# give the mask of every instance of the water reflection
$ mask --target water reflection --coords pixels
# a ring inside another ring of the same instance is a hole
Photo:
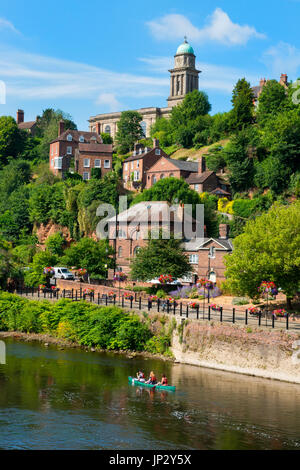
[[[106,354],[87,353],[79,350],[59,350],[53,347],[47,349],[39,345],[7,341],[7,366],[0,366],[0,448],[68,449],[193,449],[285,449],[300,448],[300,407],[299,386],[204,369],[196,367],[140,358],[130,359],[112,353]],[[158,376],[165,372],[170,382],[177,386],[176,394],[129,385],[127,379],[128,375],[134,375],[139,368],[149,371],[154,370]]]

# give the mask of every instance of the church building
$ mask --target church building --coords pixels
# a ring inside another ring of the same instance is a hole
[[[184,42],[178,48],[175,57],[175,61],[174,68],[170,70],[170,95],[167,101],[168,106],[164,108],[153,107],[143,108],[137,110],[143,117],[141,124],[145,137],[150,137],[150,133],[151,127],[157,119],[162,117],[169,118],[173,106],[180,104],[188,93],[199,89],[199,72],[196,68],[196,57],[192,47],[185,38]],[[99,114],[90,118],[89,121],[90,132],[103,133],[109,134],[113,139],[116,135],[118,122],[121,116],[121,112],[113,112],[115,113]]]

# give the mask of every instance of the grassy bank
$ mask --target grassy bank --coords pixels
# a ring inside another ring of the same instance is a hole
[[[171,341],[172,325],[170,324],[167,330],[163,324],[159,329],[153,328],[154,322],[146,313],[141,317],[124,311],[116,306],[106,307],[100,307],[83,301],[75,303],[67,299],[63,299],[55,303],[47,301],[34,301],[21,298],[17,295],[0,292],[0,331],[5,332],[17,331],[28,334],[43,334],[73,342],[83,346],[94,347],[106,350],[144,351],[154,354],[170,355],[169,349]]]

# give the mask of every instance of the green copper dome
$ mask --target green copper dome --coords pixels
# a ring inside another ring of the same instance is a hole
[[[194,54],[194,51],[192,47],[187,41],[185,38],[185,41],[178,47],[176,55],[177,54]]]

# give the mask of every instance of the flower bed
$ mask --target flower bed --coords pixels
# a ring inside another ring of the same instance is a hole
[[[169,284],[173,282],[173,277],[170,275],[161,275],[158,280],[162,284]]]

